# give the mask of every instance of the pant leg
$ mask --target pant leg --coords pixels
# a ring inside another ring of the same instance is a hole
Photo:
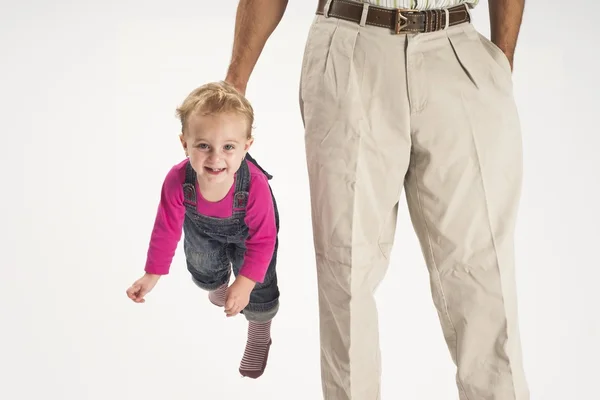
[[[275,317],[279,310],[279,303],[280,293],[278,285],[278,279],[276,271],[277,255],[279,242],[277,237],[272,258],[263,282],[257,283],[251,293],[248,305],[240,312],[245,316],[248,321],[253,321],[262,322],[271,320]],[[233,273],[237,277],[240,269],[244,261],[245,248],[237,244],[230,244],[227,249],[229,259],[231,260]]]
[[[231,265],[228,259],[225,246],[221,243],[201,235],[195,230],[187,230],[187,234],[184,238],[184,251],[186,258],[187,268],[191,275],[194,283],[200,288],[207,291],[211,291],[216,289],[222,285],[229,282],[231,271]]]
[[[357,24],[342,20],[317,16],[310,30],[305,51],[300,82],[300,105],[305,128],[305,141],[311,200],[312,220],[319,297],[322,387],[325,400],[379,400],[381,366],[379,345],[378,316],[374,294],[386,271],[395,231],[398,204],[410,155],[409,113],[404,70],[404,36],[390,36],[387,30],[371,26],[361,27]]]
[[[411,107],[413,149],[406,186],[409,209],[430,271],[433,299],[439,313],[445,338],[453,359],[457,366],[457,383],[461,400],[529,400],[529,394],[523,370],[518,323],[513,242],[522,177],[522,154],[520,124],[512,93],[511,73],[507,59],[497,48],[478,33],[472,25],[467,24],[439,32],[410,37],[407,49],[407,67]]]

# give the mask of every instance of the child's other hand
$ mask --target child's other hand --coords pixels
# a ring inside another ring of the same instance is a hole
[[[248,305],[250,294],[257,283],[241,275],[238,275],[233,284],[227,289],[225,307],[225,312],[228,318],[236,315]]]
[[[154,287],[158,281],[161,275],[150,274],[146,273],[143,277],[134,282],[126,291],[128,297],[133,301],[137,303],[144,303],[145,301],[144,296],[150,292]]]

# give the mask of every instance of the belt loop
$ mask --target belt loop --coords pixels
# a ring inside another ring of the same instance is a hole
[[[329,16],[329,11],[331,6],[332,0],[327,0],[324,7],[323,14],[325,18],[328,18]]]
[[[360,22],[360,26],[363,27],[366,25],[366,21],[370,4],[365,2],[363,4],[363,8]]]
[[[469,22],[472,21],[472,17],[470,8],[465,2],[464,7],[468,17]]]
[[[447,29],[449,26],[449,12],[448,8],[446,8],[444,9],[445,13],[445,23],[444,30],[448,30]]]

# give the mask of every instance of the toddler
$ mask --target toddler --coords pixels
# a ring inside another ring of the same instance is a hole
[[[223,307],[228,318],[242,313],[248,321],[247,341],[239,372],[244,376],[256,379],[264,373],[271,344],[271,321],[279,309],[279,293],[276,271],[279,223],[277,206],[268,181],[272,177],[247,153],[253,141],[252,130],[254,119],[253,108],[246,98],[224,81],[206,84],[192,91],[177,110],[182,126],[180,138],[186,158],[171,168],[162,185],[161,196],[147,255],[144,275],[127,290],[128,297],[135,302],[144,303],[146,294],[152,290],[161,276],[167,274],[183,231],[184,237],[183,246],[188,270],[194,283],[208,292],[208,299],[217,306]],[[235,279],[229,287],[232,271]]]

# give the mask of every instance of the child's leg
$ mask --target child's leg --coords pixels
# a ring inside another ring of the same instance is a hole
[[[248,321],[248,330],[246,347],[241,362],[239,371],[244,376],[256,379],[262,375],[265,369],[271,344],[271,324],[279,309],[279,291],[277,281],[277,276],[275,271],[276,257],[275,253],[264,281],[256,285],[250,296],[250,302],[242,312]]]
[[[218,306],[224,306],[225,302],[226,291],[229,283],[231,271],[231,265],[227,257],[225,246],[215,243],[211,246],[207,243],[197,242],[201,247],[196,250],[188,246],[185,251],[186,255],[188,271],[191,273],[193,282],[200,288],[208,292],[208,297],[211,302]]]
[[[225,298],[227,295],[227,289],[229,286],[229,274],[227,277],[227,281],[223,284],[214,290],[210,290],[208,293],[208,300],[216,306],[219,307],[225,307]]]
[[[240,364],[239,371],[242,376],[249,377],[255,379],[259,377],[263,374],[266,367],[270,348],[272,343],[271,334],[271,326],[272,320],[278,310],[278,305],[266,312],[255,312],[244,310],[244,314],[248,322],[248,326],[247,341],[242,360]]]
[[[265,277],[262,283],[257,283],[250,295],[249,304],[241,311],[248,321],[248,328],[247,341],[243,357],[240,364],[239,372],[244,376],[256,379],[262,375],[265,369],[271,344],[271,323],[279,309],[279,292],[275,267],[277,258],[278,239],[276,242],[275,251]],[[230,257],[233,262],[233,271],[236,277],[243,262],[243,250],[233,247],[230,250]]]

